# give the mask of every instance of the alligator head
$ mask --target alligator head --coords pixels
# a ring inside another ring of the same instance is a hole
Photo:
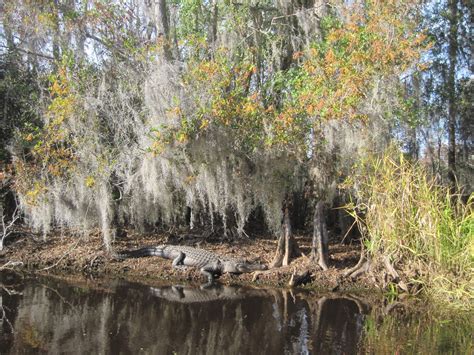
[[[233,261],[223,262],[222,265],[223,269],[223,273],[228,273],[237,274],[248,273],[259,270],[264,270],[268,269],[266,265],[258,264],[250,264],[246,262],[242,261],[236,261],[238,262]]]

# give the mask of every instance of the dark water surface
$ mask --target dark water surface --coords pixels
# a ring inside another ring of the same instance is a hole
[[[202,287],[181,286],[151,287],[119,281],[112,282],[72,284],[49,278],[30,278],[18,284],[12,282],[2,285],[0,296],[0,353],[7,354],[43,353],[61,354],[297,354],[418,353],[462,353],[472,350],[472,326],[447,321],[430,324],[427,320],[406,318],[400,320],[389,316],[369,305],[361,297],[336,295],[321,296],[313,293],[271,289],[254,289],[228,286]]]

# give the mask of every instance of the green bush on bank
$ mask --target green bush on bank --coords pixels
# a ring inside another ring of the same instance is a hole
[[[384,265],[383,261],[388,259],[403,280],[408,284],[412,291],[421,289],[428,295],[438,300],[462,307],[471,307],[474,296],[474,216],[473,212],[474,193],[463,203],[461,196],[450,192],[449,188],[441,185],[418,163],[411,162],[393,149],[389,149],[382,157],[370,157],[356,166],[350,183],[357,190],[357,203],[352,204],[349,209],[357,219],[363,233],[365,253],[375,267]]]

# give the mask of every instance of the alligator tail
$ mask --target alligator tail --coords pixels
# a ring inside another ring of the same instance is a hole
[[[120,259],[134,258],[138,258],[150,256],[156,256],[157,248],[155,247],[145,247],[135,250],[127,250],[117,253],[117,257]]]

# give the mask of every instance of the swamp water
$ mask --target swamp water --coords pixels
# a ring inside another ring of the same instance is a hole
[[[172,286],[152,287],[120,281],[69,283],[52,278],[32,277],[16,283],[11,280],[2,284],[0,294],[0,354],[50,353],[55,354],[290,354],[424,353],[428,354],[439,353],[467,354],[472,352],[472,318],[465,315],[455,319],[433,319],[424,312],[423,316],[397,312],[396,308],[371,305],[361,296],[330,294],[321,295],[311,292],[274,289],[256,289],[218,285],[211,287]]]

